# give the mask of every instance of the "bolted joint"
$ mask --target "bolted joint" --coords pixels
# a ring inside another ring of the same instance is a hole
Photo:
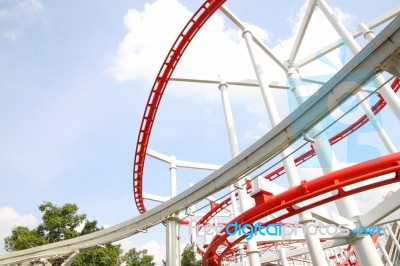
[[[242,32],[242,36],[244,39],[244,35],[247,33],[248,33],[252,36],[253,36],[251,31],[247,29],[244,29]]]

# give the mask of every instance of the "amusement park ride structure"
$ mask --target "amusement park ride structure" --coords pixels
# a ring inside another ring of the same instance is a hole
[[[160,223],[166,224],[167,250],[166,261],[169,266],[180,265],[179,226],[188,225],[191,233],[190,240],[196,243],[204,265],[395,265],[399,252],[400,191],[396,191],[365,213],[361,213],[352,195],[399,182],[400,154],[376,115],[386,107],[400,121],[400,100],[396,94],[400,85],[400,49],[400,7],[367,24],[361,24],[358,31],[351,33],[343,26],[325,0],[310,0],[289,57],[283,62],[228,9],[221,0],[207,0],[194,14],[183,29],[172,46],[156,77],[147,102],[139,131],[135,154],[133,174],[134,199],[140,215],[127,221],[94,233],[68,240],[16,252],[0,255],[0,265],[51,265],[51,260],[63,256],[67,258],[64,265],[70,265],[81,250],[117,241],[142,232]],[[221,94],[232,160],[221,166],[212,164],[189,162],[170,157],[148,148],[150,137],[160,102],[169,81],[180,82],[216,84]],[[238,82],[219,80],[212,80],[172,77],[174,71],[186,49],[197,33],[216,11],[221,12],[240,29],[253,66],[257,82],[246,81]],[[269,132],[241,153],[239,149],[228,92],[229,85],[259,87],[272,128]],[[372,160],[341,168],[331,147],[355,132],[370,122],[388,154]],[[345,225],[350,234],[327,236],[308,234],[283,237],[259,236],[246,240],[246,235],[228,235],[225,227],[229,224],[243,225],[260,223],[264,226],[281,223],[293,223],[293,221],[304,227],[328,225]],[[345,45],[355,55],[350,61],[312,95],[308,97],[301,74],[301,68]],[[317,8],[322,12],[342,39],[301,60],[296,59],[312,16]],[[170,198],[145,194],[143,184],[145,161],[148,156],[169,164],[170,170]],[[327,137],[329,129],[320,122],[326,118],[337,108],[352,98],[359,100],[343,116],[360,105],[365,114],[332,137]],[[177,167],[212,170],[212,173],[184,191],[177,193],[176,172]],[[276,87],[285,87],[296,99],[298,107],[281,121],[271,90]],[[256,49],[263,51],[288,78],[283,85],[270,82],[262,68]],[[300,178],[297,166],[315,156],[324,175],[307,181]],[[351,232],[354,228],[367,227],[381,225],[387,233],[383,236],[358,235]],[[197,237],[198,231],[208,225],[219,225],[223,232]],[[210,211],[201,214],[196,206],[201,202],[209,202]],[[147,211],[145,200],[157,201],[162,203]],[[325,205],[331,202],[336,204],[338,214],[326,209]],[[361,36],[370,41],[362,48],[355,39]],[[275,179],[287,177],[288,188],[278,184]],[[372,30],[384,24],[388,24],[375,36]],[[378,98],[372,107],[368,105],[366,99]],[[294,157],[295,152],[304,150],[308,145],[312,147],[298,156]],[[372,91],[365,88],[369,83],[375,83],[376,87]]]

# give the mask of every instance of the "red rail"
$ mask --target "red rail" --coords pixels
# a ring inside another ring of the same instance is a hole
[[[263,225],[272,224],[304,211],[338,199],[344,197],[384,185],[395,183],[400,181],[400,153],[395,153],[333,172],[312,180],[302,182],[302,184],[270,198],[263,203],[256,206],[243,213],[229,223],[251,224],[268,215],[275,214],[279,211],[286,210],[286,213],[281,214]],[[238,237],[236,241],[230,242],[227,240],[228,234],[220,236],[216,235],[210,244],[203,257],[203,266],[207,261],[209,266],[221,265],[222,260],[232,247],[244,239],[247,236]],[[386,180],[380,181],[347,190],[344,187],[367,180],[372,180],[375,178],[390,173],[395,173],[394,177]],[[314,202],[297,209],[294,208],[294,205],[333,191],[337,191],[337,193]],[[221,253],[216,252],[222,249]],[[224,245],[227,248],[223,249]]]
[[[143,199],[143,173],[146,153],[151,132],[159,104],[163,95],[165,89],[174,70],[182,55],[193,38],[203,25],[226,0],[207,0],[195,13],[183,29],[174,43],[163,63],[159,71],[152,88],[147,102],[139,131],[135,154],[133,174],[133,186],[135,202],[140,214],[146,211]]]

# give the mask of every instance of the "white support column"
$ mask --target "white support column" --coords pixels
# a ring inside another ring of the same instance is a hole
[[[166,265],[171,266],[180,265],[180,230],[179,232],[180,221],[175,213],[173,216],[167,218],[165,223],[166,225]],[[176,181],[176,175],[177,169],[175,156],[171,156],[170,165],[170,186],[171,198],[176,196],[177,192]]]
[[[180,224],[179,223],[179,219],[173,216],[172,217],[168,217],[165,222],[166,226],[166,265],[169,266],[180,266],[180,245],[179,247],[180,239],[179,228]]]
[[[338,162],[327,137],[324,133],[323,133],[316,137],[313,146],[323,171],[326,174],[338,169]],[[353,244],[357,254],[357,257],[361,265],[374,265],[378,266],[383,265],[381,261],[374,245],[370,237],[364,237],[353,240],[352,244]],[[339,200],[335,201],[337,207],[340,214],[346,218],[351,220],[352,218],[360,215],[360,212],[353,197],[352,196],[348,196]],[[288,73],[288,80],[296,97],[298,104],[301,105],[306,99],[306,91],[299,83],[300,77],[296,70],[292,67],[290,67]],[[313,136],[314,136],[323,131],[322,127],[318,124],[308,132]]]
[[[281,120],[278,113],[270,88],[268,84],[267,79],[262,67],[258,62],[257,58],[254,53],[252,33],[246,30],[243,33],[243,37],[246,43],[249,52],[261,91],[265,106],[272,126],[278,125]],[[315,265],[327,265],[322,247],[319,238],[315,235],[307,234],[305,231],[305,236],[308,247],[309,248],[312,260]],[[292,151],[288,148],[281,152],[281,155],[290,186],[291,187],[296,186],[300,184],[300,178],[292,156],[290,155]],[[307,228],[314,222],[309,211],[304,212],[299,214],[300,219],[299,222]]]
[[[349,48],[353,54],[356,54],[362,50],[361,46],[358,44],[352,35],[344,26],[339,20],[336,16],[333,11],[325,1],[326,0],[318,0],[317,3],[318,6],[330,22],[342,39],[344,39]],[[381,87],[379,91],[391,109],[400,121],[400,100],[394,92],[389,85],[382,86],[385,83],[385,79],[379,74],[376,78],[377,84]],[[368,40],[372,40],[375,37],[372,32],[367,29],[364,35]]]
[[[279,250],[279,254],[281,263],[282,266],[289,266],[289,263],[286,257],[285,250],[282,246]]]
[[[231,151],[232,158],[236,157],[239,153],[239,149],[235,130],[233,117],[227,90],[228,88],[227,84],[221,79],[221,84],[220,82],[219,88],[221,95],[224,111],[227,128],[228,133],[228,137]],[[241,189],[238,189],[239,199],[242,213],[243,212],[251,208],[253,199],[248,195],[246,189],[246,185],[243,179],[240,180],[235,183]],[[260,258],[256,240],[257,239],[253,238],[247,241],[247,256],[249,259],[251,266],[260,266]],[[231,195],[232,198],[232,192]]]

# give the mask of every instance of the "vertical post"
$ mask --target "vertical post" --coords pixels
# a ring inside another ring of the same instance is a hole
[[[221,79],[219,88],[221,95],[223,106],[226,123],[227,128],[230,147],[232,158],[236,157],[239,153],[239,149],[235,130],[233,117],[230,104],[227,90],[228,88],[227,84]],[[243,179],[236,181],[236,185],[241,188],[238,189],[239,199],[240,204],[242,212],[246,211],[252,207],[251,201],[253,200],[247,193],[245,183]],[[260,266],[260,258],[256,240],[257,239],[253,238],[247,241],[247,256],[250,262],[251,266]]]
[[[179,229],[179,219],[174,216],[173,216],[166,218],[166,265],[169,266],[180,266],[180,249],[179,244],[180,240]]]
[[[171,216],[166,218],[166,266],[180,266],[180,233],[179,231],[180,221],[175,213]],[[176,173],[177,169],[176,162],[176,158],[173,156],[171,156],[170,171],[170,188],[171,198],[176,196],[177,192],[176,183]]]
[[[327,137],[324,133],[320,134],[318,133],[322,132],[322,128],[320,124],[318,124],[308,132],[313,136],[319,134],[315,139],[313,146],[323,171],[326,174],[333,171],[338,168],[338,162]],[[381,261],[374,245],[370,237],[364,237],[353,240],[353,244],[359,261],[361,265],[372,265],[376,266],[383,265]],[[351,219],[361,214],[353,197],[352,196],[348,196],[339,200],[335,201],[337,207],[340,214],[346,218]],[[289,67],[288,76],[288,80],[298,103],[300,106],[306,99],[306,92],[304,87],[299,83],[300,77],[297,71],[294,67]]]
[[[286,257],[285,250],[282,246],[279,250],[279,254],[281,262],[281,265],[284,266],[289,266],[289,263]]]
[[[262,67],[259,63],[255,55],[253,46],[253,40],[251,32],[247,30],[243,30],[243,37],[245,41],[261,91],[265,106],[272,126],[276,126],[281,120],[278,113],[266,76]],[[305,231],[304,233],[313,263],[316,265],[327,265],[322,247],[318,236],[309,234]],[[281,151],[281,155],[290,186],[292,187],[300,184],[300,178],[289,148]],[[299,214],[300,219],[299,223],[303,224],[307,228],[314,222],[309,211],[304,212]]]

